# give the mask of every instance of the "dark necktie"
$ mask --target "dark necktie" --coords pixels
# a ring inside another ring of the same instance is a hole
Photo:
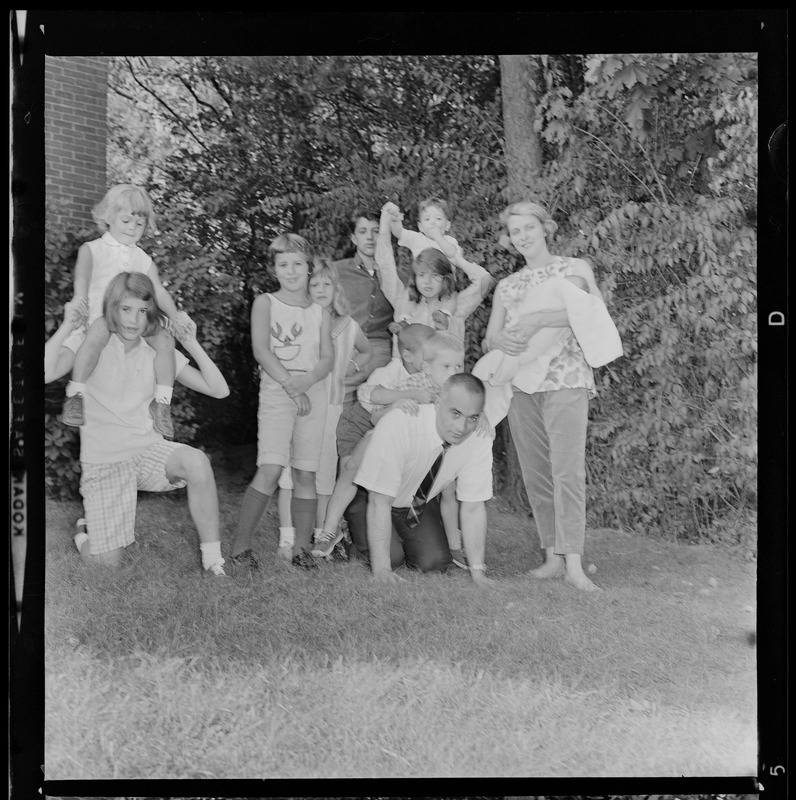
[[[443,449],[432,465],[429,471],[423,479],[415,494],[405,520],[407,527],[411,528],[416,527],[419,522],[423,507],[426,503],[435,479],[438,473],[444,456],[450,446],[448,442],[442,444]]]

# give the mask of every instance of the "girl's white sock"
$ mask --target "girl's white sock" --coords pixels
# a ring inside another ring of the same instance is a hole
[[[173,387],[165,385],[156,384],[155,391],[155,401],[163,403],[171,403],[173,392]]]
[[[66,397],[70,397],[78,394],[85,395],[86,383],[80,383],[70,380],[67,384],[65,391]]]
[[[200,542],[200,546],[203,569],[207,569],[216,564],[224,565],[224,560],[221,554],[220,541],[212,542]]]
[[[279,547],[293,547],[295,542],[295,527],[279,527]]]

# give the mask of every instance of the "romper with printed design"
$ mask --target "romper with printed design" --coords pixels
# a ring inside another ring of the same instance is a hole
[[[296,403],[289,397],[281,385],[260,368],[260,388],[258,418],[258,450],[257,467],[267,463],[285,466],[291,464],[298,469],[317,472],[324,431],[329,390],[328,377],[313,384],[306,392],[311,404],[310,413],[304,416],[298,416]],[[313,370],[320,358],[320,334],[324,312],[320,305],[313,303],[306,307],[287,305],[273,294],[268,294],[270,313],[269,349],[292,375]]]

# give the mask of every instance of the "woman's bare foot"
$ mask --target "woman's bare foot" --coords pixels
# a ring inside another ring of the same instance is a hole
[[[577,589],[586,592],[602,592],[603,590],[595,584],[583,573],[571,575],[572,574],[567,573],[564,578],[565,582]]]
[[[529,571],[529,576],[536,579],[553,579],[563,577],[565,573],[565,567],[563,557],[555,556],[551,558],[548,558],[542,566]]]

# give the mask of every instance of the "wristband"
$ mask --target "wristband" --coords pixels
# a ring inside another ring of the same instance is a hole
[[[486,565],[482,563],[483,564],[476,564],[470,565],[469,569],[472,571],[485,571],[486,569]]]

